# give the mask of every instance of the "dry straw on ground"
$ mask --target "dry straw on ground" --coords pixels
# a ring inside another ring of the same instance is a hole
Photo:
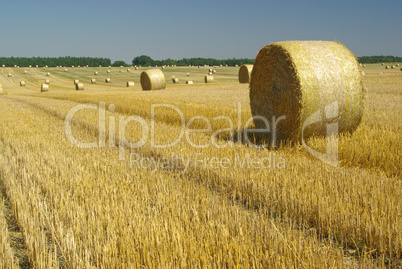
[[[128,81],[126,85],[128,87],[134,87],[135,85],[136,84],[132,81]]]
[[[48,92],[49,88],[49,84],[42,84],[41,87],[41,92]]]
[[[75,86],[75,88],[77,91],[82,90],[84,90],[84,84],[82,83],[77,83]]]
[[[151,69],[149,70],[143,71],[141,74],[140,80],[142,88],[145,91],[154,90],[165,89],[166,87],[166,81],[165,77],[163,73],[160,69]]]
[[[361,121],[363,110],[364,87],[358,62],[351,52],[339,42],[323,41],[286,41],[267,45],[260,50],[255,61],[250,82],[250,102],[252,114],[262,116],[270,123],[274,118],[278,122],[275,133],[278,139],[285,139],[298,140],[314,134],[325,135],[327,123],[325,117],[330,121],[337,122],[340,132],[351,132],[355,130]],[[256,128],[267,128],[265,123],[261,120],[255,120]],[[302,132],[304,123],[308,127]],[[279,117],[287,117],[279,121]]]
[[[25,86],[26,85],[25,81],[20,81],[20,86]]]
[[[0,95],[3,95],[4,93],[2,86],[0,84]]]
[[[208,75],[207,77],[206,75],[204,79],[205,83],[210,83],[214,82],[214,77],[212,75]]]
[[[239,69],[238,77],[239,79],[239,83],[248,83],[250,82],[251,72],[252,74],[253,65],[249,65],[243,64]]]
[[[96,84],[96,79],[91,79],[91,84]]]

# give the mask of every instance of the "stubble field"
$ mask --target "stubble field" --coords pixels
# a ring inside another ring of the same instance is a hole
[[[216,67],[215,83],[205,84],[204,77],[210,67],[187,67],[167,68],[163,70],[168,84],[165,90],[144,92],[140,88],[139,73],[149,68],[112,68],[109,75],[107,67],[89,68],[35,68],[1,68],[0,83],[6,94],[0,96],[0,268],[359,268],[400,268],[402,264],[402,184],[401,180],[402,130],[402,72],[398,69],[385,70],[383,66],[372,64],[363,68],[366,91],[363,121],[353,134],[344,134],[339,137],[339,165],[335,167],[324,164],[310,155],[302,145],[280,145],[275,149],[262,149],[246,144],[242,129],[252,127],[248,84],[238,84],[236,67]],[[70,136],[66,134],[66,123],[72,109],[81,104],[93,105],[77,112],[72,120]],[[325,151],[325,138],[313,138],[308,141],[309,146],[321,152]],[[82,143],[97,142],[90,148],[79,148],[71,142],[71,136]],[[50,80],[50,92],[40,93],[40,86],[46,78]],[[75,91],[73,79],[84,83],[85,91]],[[126,88],[126,81],[135,81],[135,87]],[[172,84],[171,76],[179,77],[179,84]],[[193,80],[194,85],[185,85],[185,80]],[[90,78],[96,78],[97,84],[90,84]],[[20,81],[26,81],[26,86],[20,87]],[[111,78],[111,83],[104,83],[107,77]]]

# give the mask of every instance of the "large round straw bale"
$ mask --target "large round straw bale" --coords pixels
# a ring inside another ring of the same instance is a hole
[[[211,75],[207,75],[209,76],[205,76],[204,81],[205,79],[205,83],[210,83],[214,82],[214,77]]]
[[[77,83],[76,85],[75,83],[75,88],[77,91],[82,90],[84,90],[84,84],[82,83]]]
[[[172,82],[175,83],[179,83],[179,79],[177,78],[172,78]]]
[[[327,125],[331,122],[337,122],[339,132],[351,132],[355,130],[361,121],[363,110],[363,99],[365,90],[358,62],[351,52],[339,42],[327,41],[286,41],[267,45],[260,50],[254,64],[250,84],[250,103],[252,115],[264,117],[268,122],[277,121],[275,134],[278,139],[298,140],[313,135],[326,135]],[[264,120],[255,120],[255,125],[257,129],[267,128]],[[282,116],[286,117],[278,121]]]
[[[92,78],[94,79],[91,79],[91,84],[96,84],[96,79]]]
[[[43,82],[46,84],[50,84],[50,80],[47,79]]]
[[[132,81],[128,81],[126,85],[128,87],[134,87],[135,85],[136,84]]]
[[[249,83],[250,81],[252,71],[253,67],[253,65],[249,65],[243,64],[239,69],[238,77],[239,79],[239,83]]]
[[[145,91],[154,90],[165,89],[166,87],[166,82],[165,77],[163,73],[160,69],[151,69],[149,70],[143,71],[141,74],[140,80],[142,88]]]
[[[98,72],[96,71],[95,70],[94,75],[98,75]]]
[[[48,92],[49,88],[49,84],[42,84],[41,87],[41,92]]]
[[[186,84],[193,84],[193,81],[192,80],[188,80],[187,79]]]
[[[111,81],[111,79],[110,78],[106,78],[105,81],[106,83],[110,83]]]
[[[20,81],[20,86],[25,86],[26,85],[25,81]]]
[[[77,79],[74,80],[74,85],[78,84],[79,82],[79,80]]]

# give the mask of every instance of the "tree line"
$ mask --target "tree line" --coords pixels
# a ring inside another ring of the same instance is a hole
[[[363,57],[358,57],[359,64],[360,63],[381,63],[386,62],[384,63],[397,62],[402,62],[402,57],[390,56],[361,56]]]
[[[142,66],[157,66],[155,65],[161,66],[166,65],[189,66],[189,65],[196,66],[200,66],[207,65],[214,66],[225,65],[232,66],[246,64],[253,64],[255,59],[248,59],[244,58],[236,59],[237,58],[230,59],[226,59],[202,58],[185,58],[178,60],[170,59],[170,58],[163,60],[153,60],[150,56],[144,55],[140,55],[142,56],[135,57],[132,62],[133,65]]]
[[[65,57],[0,57],[0,66],[4,65],[7,67],[12,67],[15,65],[22,67],[28,67],[29,65],[34,66],[38,65],[39,67],[43,67],[47,65],[48,67],[65,66],[79,66],[77,65],[83,66],[87,65],[93,67],[100,66],[98,65],[107,66],[111,66],[111,60],[107,58],[85,57],[73,57],[67,56]]]
[[[47,65],[48,67],[65,66],[83,66],[87,65],[91,67],[96,67],[100,65],[105,66],[128,66],[126,62],[119,60],[114,62],[113,65],[109,58],[85,57],[73,57],[67,56],[65,57],[0,57],[0,66],[4,65],[7,67],[12,67],[15,65],[22,67],[35,66],[43,67]],[[237,59],[236,58],[230,59],[199,58],[185,58],[178,60],[170,59],[170,58],[162,60],[153,60],[150,56],[144,55],[135,57],[132,61],[132,65],[143,66],[161,66],[166,65],[189,66],[189,65],[196,66],[210,65],[211,66],[225,65],[232,66],[246,64],[254,64],[254,59],[241,58]],[[390,56],[363,56],[358,58],[359,63],[371,63],[394,62],[402,62],[402,57]]]

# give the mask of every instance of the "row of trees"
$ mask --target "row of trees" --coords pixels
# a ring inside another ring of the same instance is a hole
[[[135,57],[132,62],[133,65],[144,66],[152,66],[159,65],[157,66],[169,65],[186,66],[191,65],[195,66],[212,65],[210,66],[217,65],[215,66],[221,65],[225,65],[232,66],[246,64],[253,64],[255,59],[234,59],[236,58],[230,59],[222,60],[210,58],[184,58],[180,60],[167,59],[163,60],[154,60],[150,57],[146,55],[140,55],[142,56]]]
[[[12,67],[15,65],[22,67],[28,67],[29,65],[34,66],[38,65],[39,67],[50,66],[48,67],[65,66],[79,66],[77,65],[83,66],[87,65],[93,67],[100,66],[98,65],[107,66],[111,65],[111,60],[107,58],[82,57],[73,57],[68,56],[64,57],[30,57],[32,58],[26,57],[0,57],[0,66],[4,65],[8,67]]]
[[[111,60],[107,58],[81,57],[73,57],[68,56],[64,57],[30,57],[32,58],[24,57],[0,57],[0,66],[4,65],[8,67],[12,67],[15,65],[23,67],[26,67],[30,65],[35,66],[37,65],[41,67],[46,66],[52,67],[59,66],[83,66],[87,65],[93,67],[100,66],[98,65],[107,66],[112,65]],[[253,64],[255,59],[248,59],[244,58],[238,59],[235,58],[231,59],[224,59],[222,60],[210,58],[184,58],[180,60],[167,59],[163,60],[154,60],[150,57],[146,55],[141,55],[133,59],[132,64],[140,66],[152,66],[159,65],[157,66],[169,65],[186,66],[191,65],[195,66],[212,65],[210,66],[225,65],[232,66],[246,64]],[[358,58],[359,63],[371,63],[394,62],[402,62],[402,57],[388,56],[363,56]],[[123,61],[114,61],[113,66],[127,66],[127,64]]]
[[[402,57],[388,56],[361,56],[363,57],[358,57],[358,61],[361,63],[381,63],[386,62],[384,63],[397,62],[402,62]]]

